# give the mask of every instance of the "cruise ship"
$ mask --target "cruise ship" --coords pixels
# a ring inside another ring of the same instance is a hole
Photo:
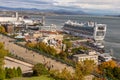
[[[62,28],[64,32],[65,32],[72,35],[77,36],[78,36],[91,39],[95,42],[93,44],[98,47],[100,48],[104,48],[103,42],[104,38],[105,38],[107,25],[105,24],[99,24],[96,22],[94,22],[90,21],[86,23],[82,23],[74,22],[70,20],[69,19],[66,23],[65,21],[63,28]]]

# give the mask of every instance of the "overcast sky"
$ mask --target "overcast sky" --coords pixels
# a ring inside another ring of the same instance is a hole
[[[82,10],[86,12],[94,11],[95,12],[100,12],[102,11],[116,13],[120,13],[120,7],[119,3],[120,5],[120,0],[0,0],[0,6],[8,7],[19,8],[31,8],[46,9],[61,9],[76,10]]]

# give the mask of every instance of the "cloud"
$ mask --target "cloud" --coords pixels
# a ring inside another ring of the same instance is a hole
[[[21,8],[31,8],[46,9],[62,9],[60,8],[69,9],[71,8],[72,10],[73,8],[77,10],[80,9],[85,10],[83,11],[96,10],[106,10],[110,11],[115,10],[113,11],[118,11],[119,8],[120,10],[120,4],[119,6],[120,0],[113,0],[115,1],[111,0],[0,0],[0,4],[1,4],[0,6],[10,7]]]

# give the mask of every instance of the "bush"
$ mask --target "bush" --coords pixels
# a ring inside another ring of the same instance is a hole
[[[36,64],[33,68],[33,76],[37,76],[46,75],[48,74],[48,71],[43,64],[39,63],[40,64]]]

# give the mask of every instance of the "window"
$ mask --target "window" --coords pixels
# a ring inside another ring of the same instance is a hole
[[[98,30],[104,30],[104,27],[100,26],[102,27],[98,27]]]
[[[104,36],[104,31],[98,31],[96,35],[99,36]]]

